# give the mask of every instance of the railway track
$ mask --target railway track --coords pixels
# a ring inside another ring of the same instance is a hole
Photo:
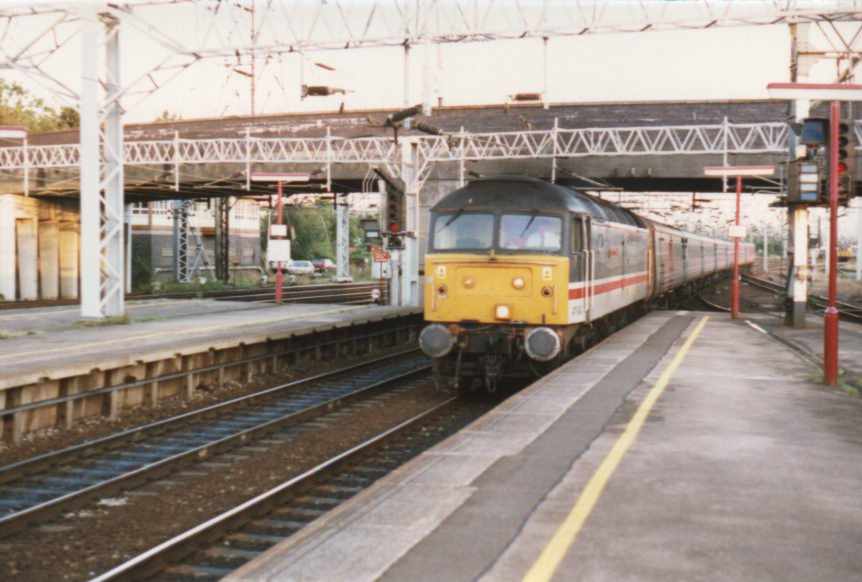
[[[143,553],[95,578],[92,582],[153,579],[173,582],[209,580],[218,580],[300,530],[316,519],[357,494],[404,463],[463,427],[487,410],[488,405],[468,405],[451,398],[337,455],[309,470]]]
[[[750,285],[776,294],[780,296],[785,296],[785,288],[782,284],[749,275],[743,274],[741,277],[744,282]],[[862,306],[856,305],[850,303],[838,301],[837,304],[840,312],[840,316],[847,321],[862,323]],[[809,295],[808,300],[808,304],[821,312],[825,310],[828,304],[828,298],[817,295]]]
[[[430,369],[430,362],[416,350],[408,350],[280,385],[218,404],[29,459],[0,468],[0,538],[26,527],[46,521],[99,497],[105,497],[166,476],[188,465],[202,461],[235,448],[249,445],[265,436],[289,439],[311,421],[340,407],[373,398]]]
[[[283,287],[283,301],[288,302],[317,303],[336,303],[359,304],[372,302],[372,291],[376,289],[380,292],[380,301],[386,303],[388,288],[385,283],[373,282],[360,282],[358,283],[328,283],[288,286]],[[125,295],[127,300],[182,299],[213,299],[225,301],[250,301],[265,302],[274,300],[275,286],[257,288],[204,291],[172,292],[153,294],[144,294],[134,293]],[[78,300],[0,301],[0,311],[7,310],[68,306],[77,305]]]

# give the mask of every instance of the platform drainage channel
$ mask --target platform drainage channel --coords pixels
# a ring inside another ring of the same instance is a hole
[[[427,366],[427,357],[416,355],[379,366],[313,382],[262,403],[228,413],[211,421],[185,425],[168,433],[147,438],[144,442],[128,445],[119,449],[98,451],[83,459],[7,483],[0,486],[0,526],[18,514],[76,493],[104,482],[123,478],[127,474],[144,470],[149,466],[265,424],[358,392]]]

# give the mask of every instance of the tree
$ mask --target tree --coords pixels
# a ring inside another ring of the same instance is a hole
[[[182,116],[178,114],[170,112],[169,110],[163,110],[161,114],[153,121],[158,122],[167,122],[178,121],[182,120]]]
[[[32,96],[24,87],[19,84],[0,79],[0,125],[23,125],[31,132],[43,132],[77,128],[80,124],[78,111],[72,107],[62,107],[59,111],[47,105],[42,99]]]

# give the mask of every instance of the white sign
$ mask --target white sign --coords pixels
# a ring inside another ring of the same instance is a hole
[[[746,227],[742,225],[731,225],[729,228],[729,238],[745,238],[746,234]]]
[[[291,260],[290,245],[290,239],[271,239],[268,241],[267,254],[267,259],[269,263],[286,263]]]
[[[287,237],[287,224],[272,224],[270,227],[270,237]]]

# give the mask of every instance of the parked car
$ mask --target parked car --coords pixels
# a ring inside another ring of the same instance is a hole
[[[333,271],[336,270],[336,264],[331,260],[327,258],[321,258],[312,260],[312,264],[317,272]]]
[[[287,272],[294,275],[310,275],[314,274],[315,270],[314,266],[311,261],[303,260],[291,260],[286,267]]]

